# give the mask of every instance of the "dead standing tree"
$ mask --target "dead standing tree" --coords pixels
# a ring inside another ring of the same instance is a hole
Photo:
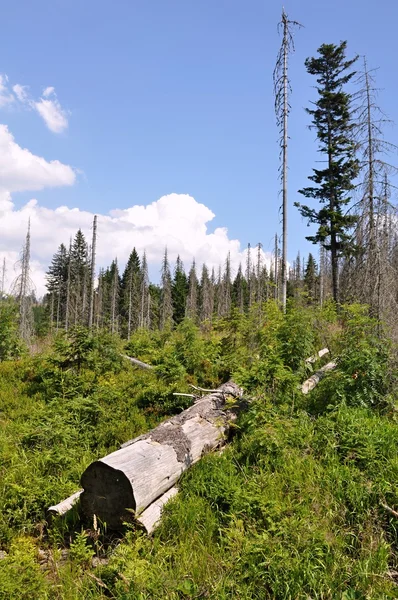
[[[28,228],[20,262],[21,266],[21,272],[14,282],[12,288],[12,293],[17,299],[19,306],[19,330],[21,338],[29,342],[32,334],[33,326],[33,314],[32,309],[33,291],[34,287],[30,277],[30,220],[29,218]]]
[[[389,188],[388,175],[397,175],[398,169],[387,160],[388,156],[398,151],[397,146],[385,140],[383,130],[386,125],[391,124],[391,120],[386,117],[377,102],[378,90],[375,81],[375,69],[368,70],[366,58],[363,59],[363,70],[356,81],[360,88],[356,95],[357,103],[357,151],[359,155],[362,174],[362,180],[358,188],[360,198],[357,206],[358,220],[356,232],[356,241],[359,251],[347,278],[352,289],[348,289],[349,295],[369,304],[371,312],[378,320],[387,317],[387,313],[396,312],[396,306],[393,282],[395,278],[389,255],[392,236],[388,226],[394,209],[389,202]]]
[[[90,290],[89,313],[89,328],[91,329],[93,325],[94,311],[94,304],[95,282],[95,267],[96,251],[97,229],[97,215],[95,215],[93,222],[93,230],[91,250],[90,278]]]
[[[287,177],[288,162],[287,160],[288,142],[288,118],[290,110],[289,97],[291,90],[290,81],[288,75],[288,67],[289,55],[294,51],[293,30],[296,27],[303,27],[299,22],[289,20],[287,15],[283,8],[281,21],[278,25],[278,30],[282,32],[282,43],[279,51],[277,57],[276,65],[273,74],[276,118],[280,135],[281,163],[280,169],[282,188],[282,249],[281,272],[281,296],[283,312],[286,308],[287,284]]]

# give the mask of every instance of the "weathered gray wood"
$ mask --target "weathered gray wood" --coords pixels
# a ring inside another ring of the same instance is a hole
[[[328,363],[315,373],[308,379],[303,383],[301,389],[303,394],[306,394],[315,388],[319,381],[324,377],[327,372],[336,368],[336,362],[333,361]]]
[[[316,362],[317,360],[321,358],[325,355],[329,353],[329,349],[328,348],[324,348],[322,349],[314,355],[305,360],[306,363],[308,364],[312,364]]]
[[[183,472],[200,459],[203,454],[223,444],[231,423],[234,419],[234,414],[225,408],[225,400],[229,396],[239,399],[242,395],[242,390],[232,382],[221,385],[217,391],[205,396],[185,411],[163,423],[148,433],[135,439],[120,449],[90,465],[81,477],[81,483],[84,490],[81,496],[81,504],[83,512],[90,517],[94,514],[110,528],[119,528],[123,522],[132,520],[175,484]]]
[[[48,513],[53,516],[57,515],[62,516],[68,512],[79,500],[81,494],[84,490],[80,490],[59,503],[59,504],[48,507]]]
[[[147,534],[150,535],[154,530],[160,523],[163,508],[167,502],[178,494],[178,488],[174,486],[171,488],[160,497],[151,504],[138,516],[136,520],[144,527]]]
[[[137,359],[123,354],[122,356],[128,360],[133,364],[138,367],[144,369],[153,369],[154,367]]]

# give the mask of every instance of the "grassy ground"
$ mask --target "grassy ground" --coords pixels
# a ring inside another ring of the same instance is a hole
[[[104,339],[87,343],[84,332],[68,342],[60,340],[50,352],[16,362],[0,363],[0,543],[5,556],[0,562],[0,599],[77,599],[114,598],[121,600],[210,598],[219,599],[398,599],[397,518],[381,505],[398,508],[398,424],[391,385],[388,392],[386,353],[372,338],[362,311],[353,311],[339,327],[330,316],[325,322],[341,357],[339,370],[321,383],[309,397],[302,397],[296,387],[304,375],[302,358],[321,343],[319,337],[303,339],[303,330],[308,330],[308,313],[275,318],[271,319],[265,319],[254,336],[251,323],[239,319],[210,334],[199,334],[190,324],[183,324],[177,332],[153,336],[139,335],[132,342],[128,351],[157,365],[155,372],[134,371],[120,360],[118,342],[108,340],[104,354]],[[241,417],[233,441],[222,455],[209,455],[182,477],[179,496],[167,506],[162,524],[151,539],[131,528],[118,540],[96,523],[82,523],[73,515],[65,521],[45,522],[45,508],[78,489],[80,474],[93,459],[116,449],[119,443],[149,429],[168,414],[181,410],[171,392],[188,390],[189,381],[211,386],[231,374],[256,399]]]

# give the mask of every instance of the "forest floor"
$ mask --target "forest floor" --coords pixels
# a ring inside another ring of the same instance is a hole
[[[285,317],[270,303],[261,314],[234,315],[204,332],[187,320],[173,330],[162,332],[137,332],[128,345],[108,334],[91,335],[82,328],[56,339],[35,355],[0,364],[0,599],[170,599],[207,598],[220,599],[398,599],[397,519],[398,499],[398,423],[391,352],[386,341],[375,337],[374,325],[360,306],[348,307],[343,318],[326,307],[322,311],[293,307]],[[167,505],[159,529],[150,537],[130,525],[118,536],[99,523],[82,522],[74,511],[65,518],[47,522],[46,509],[79,489],[79,478],[90,462],[115,450],[123,442],[150,429],[168,416],[186,408],[191,399],[172,395],[176,392],[189,392],[189,384],[213,387],[231,376],[253,400],[235,427],[234,437],[223,453],[209,454],[182,476],[178,496]],[[338,367],[305,397],[299,385],[312,371],[305,359],[327,343],[338,360]],[[120,356],[121,350],[156,366],[152,371],[137,370]]]

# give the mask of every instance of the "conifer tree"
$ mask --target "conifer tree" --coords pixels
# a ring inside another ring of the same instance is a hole
[[[317,77],[318,98],[313,109],[306,109],[312,118],[312,126],[317,132],[319,151],[325,155],[327,166],[323,169],[314,169],[314,174],[308,178],[316,185],[304,188],[298,191],[307,198],[318,200],[322,206],[314,208],[296,203],[301,213],[309,222],[319,225],[316,234],[306,238],[314,243],[321,243],[331,254],[333,297],[339,303],[339,257],[350,249],[350,237],[349,232],[355,222],[355,216],[347,214],[346,207],[350,202],[350,196],[359,168],[359,163],[355,156],[355,144],[353,138],[354,123],[352,118],[351,95],[344,89],[355,73],[349,70],[358,57],[346,60],[346,42],[341,42],[338,46],[333,44],[323,44],[318,50],[318,57],[308,58],[305,62],[308,73]]]
[[[228,253],[225,264],[225,267],[223,277],[223,296],[222,298],[223,308],[222,310],[223,316],[229,315],[231,308],[231,264],[230,253]]]
[[[120,280],[117,259],[115,259],[112,263],[110,270],[111,281],[110,294],[110,324],[111,332],[114,333],[118,332],[119,326],[119,302]]]
[[[51,312],[51,325],[55,322],[57,332],[61,325],[65,322],[66,296],[67,289],[68,261],[67,250],[64,244],[61,244],[53,257],[50,265],[46,274],[47,281],[46,286],[51,298],[52,309]]]
[[[167,247],[164,253],[164,255],[161,272],[161,296],[160,319],[160,328],[163,329],[171,322],[173,314],[172,295],[172,283],[170,270],[168,258]]]
[[[186,316],[196,322],[198,315],[198,281],[196,271],[196,267],[195,260],[193,260],[188,279],[188,291],[186,307]]]
[[[211,280],[209,276],[209,272],[206,264],[203,264],[200,285],[200,319],[201,323],[207,322],[211,323],[212,318],[214,310],[214,285]],[[214,268],[213,270],[213,276],[214,274]]]
[[[251,245],[249,242],[247,247],[246,264],[246,270],[245,274],[247,285],[247,303],[249,310],[254,300],[254,292],[252,284],[252,264],[251,249]]]
[[[72,244],[69,260],[70,260],[70,308],[74,324],[87,324],[88,320],[88,294],[90,275],[90,268],[88,258],[88,247],[83,232],[79,229],[76,234]]]
[[[247,293],[247,283],[245,277],[244,277],[241,263],[240,262],[236,276],[233,283],[232,290],[232,297],[233,305],[243,314],[245,310],[246,301]]]
[[[317,266],[314,257],[310,252],[307,262],[305,270],[304,281],[304,286],[306,291],[308,295],[308,298],[311,302],[315,300],[316,296],[317,276]]]
[[[176,324],[179,324],[183,319],[185,315],[187,294],[188,292],[188,284],[182,260],[178,254],[176,261],[174,272],[174,276],[172,284],[172,293],[173,315],[173,319]]]
[[[221,266],[220,264],[218,268],[217,278],[215,282],[215,311],[218,317],[223,317],[223,296],[224,298],[223,280]]]
[[[123,330],[127,336],[128,341],[132,332],[136,330],[139,325],[140,303],[141,279],[141,268],[139,256],[135,248],[133,248],[126,265],[121,281],[121,315],[123,319]]]
[[[140,294],[140,310],[139,327],[142,328],[149,329],[151,325],[150,315],[151,303],[151,298],[149,288],[148,263],[147,265],[146,251],[144,252],[141,263],[141,275],[140,279],[141,283]]]
[[[71,267],[72,259],[71,261],[72,251],[72,239],[70,239],[69,250],[67,256],[67,267],[66,290],[66,294],[65,317],[65,331],[68,331],[71,321],[71,290],[72,280]]]

